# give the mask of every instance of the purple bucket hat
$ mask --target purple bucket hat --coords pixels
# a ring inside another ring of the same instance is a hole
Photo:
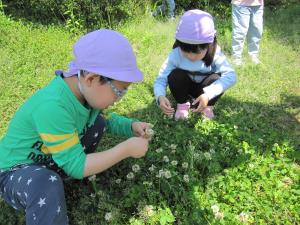
[[[195,9],[194,10],[190,10],[184,13],[177,27],[175,38],[180,41],[184,43],[191,44],[198,44],[213,43],[216,32],[215,28],[214,27],[213,17],[208,13],[201,10]]]
[[[143,80],[143,73],[138,69],[134,52],[128,40],[121,34],[115,31],[105,29],[101,29],[89,33],[81,37],[73,46],[73,51],[75,59],[69,63],[68,71],[63,73],[66,78],[77,74],[79,70],[83,70],[104,76],[115,80],[127,82],[137,82]]]

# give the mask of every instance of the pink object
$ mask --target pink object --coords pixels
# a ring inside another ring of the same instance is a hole
[[[184,119],[186,119],[188,116],[190,107],[190,103],[188,102],[181,104],[177,104],[177,107],[175,115],[175,120]]]
[[[206,119],[211,119],[215,117],[213,110],[213,106],[206,106],[208,107],[204,108],[202,112],[204,117],[208,118]]]

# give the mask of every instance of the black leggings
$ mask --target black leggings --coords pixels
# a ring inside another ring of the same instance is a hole
[[[180,104],[185,103],[190,100],[190,95],[194,98],[196,98],[200,96],[200,95],[204,93],[203,88],[207,87],[208,86],[220,78],[220,75],[215,73],[207,75],[205,79],[200,83],[196,83],[190,78],[188,74],[191,74],[191,72],[185,70],[179,69],[174,69],[170,74],[168,77],[168,81],[170,89],[171,92],[176,101],[176,102]],[[210,100],[209,99],[208,105],[211,106],[215,104],[217,100],[221,97],[223,93],[219,95]]]

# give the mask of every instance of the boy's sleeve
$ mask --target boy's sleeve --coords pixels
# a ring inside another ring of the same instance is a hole
[[[107,118],[106,122],[107,130],[107,131],[111,133],[119,136],[130,137],[134,136],[132,129],[132,123],[138,120],[131,119],[121,116],[115,113],[111,113]]]
[[[154,82],[154,92],[155,98],[158,104],[158,97],[162,96],[166,96],[166,90],[168,83],[168,77],[171,72],[176,68],[173,62],[172,57],[173,59],[172,54],[170,54],[161,67],[158,75],[155,81]]]
[[[39,106],[32,115],[32,118],[37,131],[43,143],[41,151],[46,154],[51,154],[53,160],[57,163],[59,167],[63,169],[66,174],[72,177],[79,179],[83,178],[86,157],[79,139],[78,133],[76,129],[75,123],[71,113],[62,106],[55,102],[50,101]]]
[[[209,99],[210,100],[218,95],[219,95],[232,86],[236,83],[237,77],[235,71],[226,58],[226,57],[221,51],[220,47],[218,45],[216,52],[212,65],[212,68],[215,73],[220,73],[221,75],[220,79],[217,80],[208,86],[203,89],[205,94],[207,94]]]

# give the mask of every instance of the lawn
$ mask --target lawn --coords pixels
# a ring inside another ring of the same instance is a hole
[[[140,159],[129,159],[94,177],[80,181],[71,181],[65,184],[70,225],[111,224],[263,224],[300,224],[300,169],[299,162],[300,140],[300,6],[292,6],[273,12],[266,10],[264,35],[261,46],[261,65],[255,66],[246,61],[242,67],[236,68],[238,83],[222,97],[216,106],[216,119],[209,122],[194,114],[188,121],[175,121],[164,116],[155,103],[152,90],[153,82],[161,65],[172,47],[174,34],[177,21],[159,21],[147,16],[133,20],[118,29],[130,40],[137,55],[138,63],[145,75],[144,83],[132,85],[124,99],[105,112],[114,111],[123,115],[152,123],[155,131],[147,157]],[[55,69],[66,68],[67,64],[72,58],[71,51],[73,43],[78,37],[57,26],[44,26],[17,21],[0,14],[0,137],[4,135],[9,122],[17,108],[34,92],[45,85],[53,78]],[[15,211],[0,199],[1,212],[0,225],[25,224],[24,214]],[[230,56],[230,19],[223,21],[216,19],[220,45],[224,50],[226,55]],[[107,134],[99,146],[100,151],[111,147],[124,139]]]

